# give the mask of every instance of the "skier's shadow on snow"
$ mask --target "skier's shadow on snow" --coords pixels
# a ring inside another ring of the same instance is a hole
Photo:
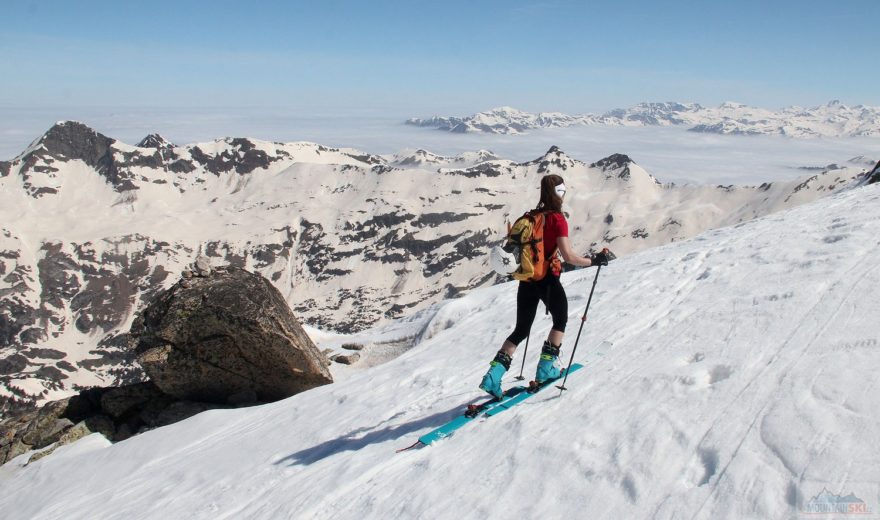
[[[290,466],[303,465],[309,465],[341,452],[358,450],[370,445],[396,439],[419,430],[440,426],[455,417],[461,414],[466,405],[457,405],[451,409],[409,422],[376,430],[372,428],[361,428],[337,438],[286,456],[273,463],[277,465],[286,464]]]

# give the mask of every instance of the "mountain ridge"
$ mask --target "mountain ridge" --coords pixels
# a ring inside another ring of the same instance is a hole
[[[0,178],[4,201],[0,215],[0,397],[33,403],[66,396],[82,386],[136,382],[142,377],[126,341],[134,313],[158,291],[170,285],[197,256],[257,272],[273,282],[302,321],[319,328],[352,333],[424,309],[432,304],[502,280],[488,268],[488,251],[501,239],[506,224],[534,206],[540,176],[550,173],[562,175],[569,187],[566,205],[575,248],[580,252],[607,246],[621,255],[688,238],[707,229],[735,224],[818,198],[864,181],[861,168],[849,166],[763,186],[679,186],[661,183],[624,153],[587,164],[554,147],[533,161],[519,162],[498,158],[488,150],[446,157],[427,152],[393,157],[305,142],[279,143],[243,138],[229,138],[159,149],[134,147],[101,134],[80,123],[64,123],[52,128],[9,165],[9,173]],[[410,157],[430,159],[429,163],[403,164]]]
[[[662,102],[644,102],[625,109],[619,108],[600,114],[571,115],[557,112],[528,113],[511,107],[499,107],[465,117],[449,116],[435,116],[426,119],[410,118],[404,124],[426,127],[458,133],[521,134],[531,130],[577,126],[689,126],[688,131],[729,135],[779,135],[799,138],[873,136],[880,136],[880,108],[861,105],[850,107],[835,100],[828,103],[809,108],[791,106],[776,110],[758,108],[739,103],[725,102],[716,107],[705,107],[696,103]]]

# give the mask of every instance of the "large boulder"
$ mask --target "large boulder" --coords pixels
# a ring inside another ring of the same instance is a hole
[[[131,332],[139,362],[149,377],[162,392],[182,400],[225,403],[250,395],[261,401],[274,401],[332,381],[325,358],[303,330],[278,290],[262,276],[233,267],[184,272],[184,278],[155,299],[134,322]]]

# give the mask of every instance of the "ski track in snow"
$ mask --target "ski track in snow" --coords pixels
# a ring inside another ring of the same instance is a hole
[[[397,454],[393,452],[460,413],[467,403],[484,399],[475,385],[512,325],[516,292],[513,283],[481,289],[436,307],[419,344],[395,360],[349,376],[343,381],[264,406],[235,410],[214,410],[111,446],[94,435],[24,468],[22,457],[0,468],[0,508],[6,518],[511,518],[790,518],[824,487],[844,495],[859,484],[876,491],[880,473],[877,373],[880,363],[876,317],[871,316],[880,283],[880,186],[849,190],[790,210],[621,258],[602,270],[575,359],[587,365],[569,379],[565,393],[549,389],[499,416],[474,422],[434,445]],[[570,318],[562,358],[567,363],[595,272],[591,268],[562,275],[570,302]],[[539,310],[526,357],[526,377],[531,376],[551,320]],[[522,361],[522,344],[504,383],[510,387]],[[878,497],[858,492],[871,508],[878,508]]]

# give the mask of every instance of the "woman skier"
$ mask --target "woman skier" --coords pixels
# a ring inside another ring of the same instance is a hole
[[[568,306],[566,294],[560,282],[561,264],[555,260],[544,277],[536,281],[520,281],[517,294],[517,316],[515,328],[505,341],[493,360],[479,387],[496,398],[502,398],[501,382],[503,374],[509,369],[515,351],[519,343],[527,337],[536,314],[538,302],[543,301],[552,316],[553,326],[543,346],[535,377],[537,384],[561,376],[561,367],[557,363],[568,317]],[[547,261],[554,260],[558,250],[565,262],[577,266],[607,265],[608,257],[604,252],[597,253],[588,258],[580,256],[573,251],[569,237],[567,222],[561,210],[566,190],[562,177],[548,174],[542,178],[540,188],[540,201],[533,213],[544,213],[543,242]]]

